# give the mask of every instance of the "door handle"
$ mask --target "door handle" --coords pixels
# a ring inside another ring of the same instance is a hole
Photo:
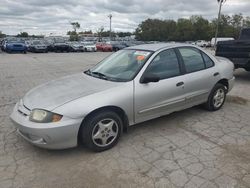
[[[214,73],[213,77],[214,75],[215,77],[219,75],[219,72],[215,72],[217,73]]]
[[[185,82],[180,82],[175,85],[178,87],[179,87],[185,84],[183,83]]]

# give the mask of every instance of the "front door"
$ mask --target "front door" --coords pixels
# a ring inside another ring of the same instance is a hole
[[[159,78],[159,82],[142,83],[138,80],[134,80],[134,102],[135,122],[137,123],[158,117],[162,116],[177,110],[181,109],[185,102],[184,83],[184,75],[182,75],[178,59],[174,49],[169,49],[161,52],[155,57],[145,70],[142,77],[146,77],[148,75],[153,75]]]

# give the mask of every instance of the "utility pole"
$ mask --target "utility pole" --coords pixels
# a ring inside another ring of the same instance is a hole
[[[112,14],[111,14],[109,15],[108,16],[109,20],[110,18],[110,42],[112,38],[111,30],[112,31],[111,27],[112,19]]]
[[[219,4],[219,11],[218,15],[217,24],[215,36],[215,40],[214,47],[216,46],[217,42],[218,33],[219,29],[219,25],[221,16],[221,10],[223,2],[224,2],[225,4],[226,0],[217,0],[217,1]]]

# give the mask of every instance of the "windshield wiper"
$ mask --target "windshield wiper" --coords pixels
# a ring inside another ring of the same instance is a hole
[[[100,78],[102,78],[106,80],[108,80],[108,78],[105,74],[98,72],[94,72],[96,71],[90,73],[93,75],[96,75]]]
[[[85,73],[91,76],[97,77],[103,79],[108,80],[111,79],[104,74],[99,72],[94,71],[92,72],[89,68],[86,72],[85,70]]]
[[[100,78],[106,80],[118,82],[123,82],[127,81],[125,79],[113,78],[106,75],[100,72],[95,71],[91,71],[89,68],[88,70],[83,72],[86,74],[94,77]]]

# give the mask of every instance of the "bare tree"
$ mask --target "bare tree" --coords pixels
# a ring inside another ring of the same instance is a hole
[[[102,40],[102,36],[104,29],[103,25],[102,27],[98,28],[97,32],[98,34],[98,41],[101,42]]]
[[[76,30],[80,28],[80,24],[77,22],[73,22],[69,23],[71,24],[75,32],[76,32]]]

